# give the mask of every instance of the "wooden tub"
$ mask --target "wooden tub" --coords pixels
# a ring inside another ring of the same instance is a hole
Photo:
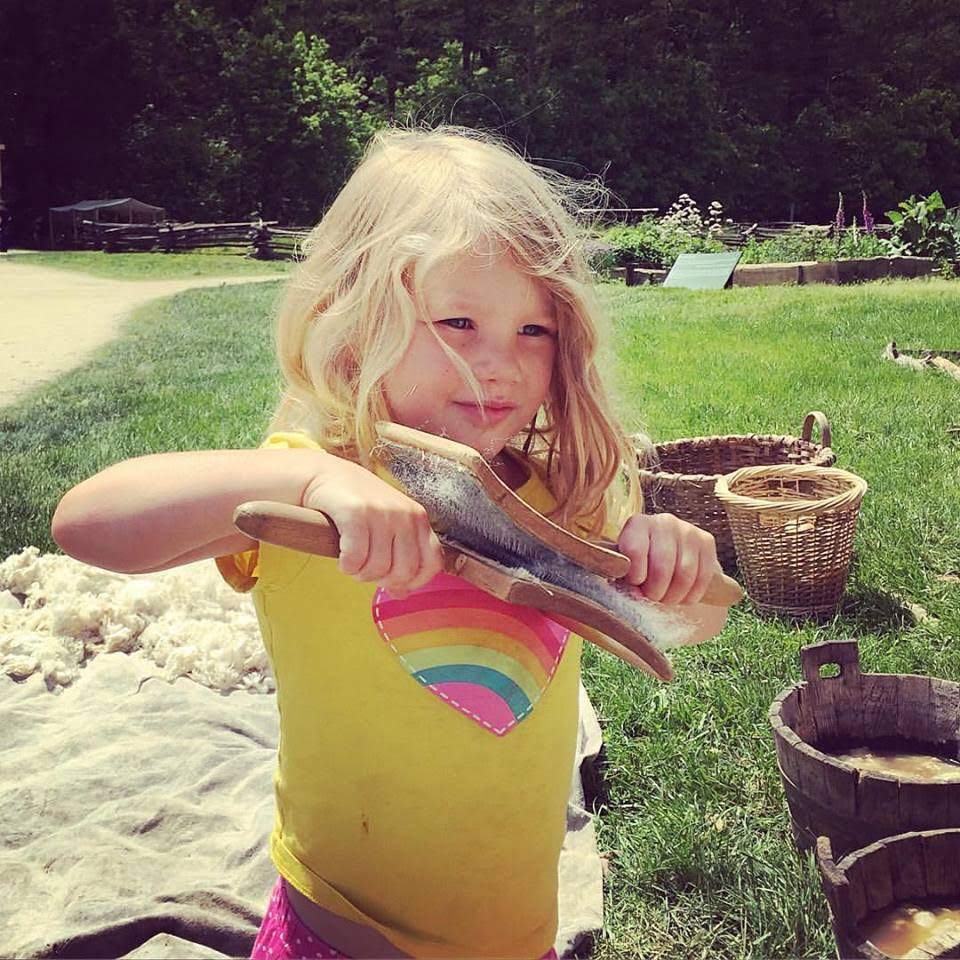
[[[923,960],[960,957],[960,829],[901,833],[866,846],[835,862],[829,838],[819,837],[816,852],[823,889],[828,901],[838,956],[884,960],[889,957]]]
[[[779,694],[768,711],[796,842],[801,851],[812,847],[820,835],[831,838],[833,851],[840,856],[878,840],[908,831],[960,827],[960,766],[956,782],[934,782],[914,776],[868,772],[835,756],[849,746],[866,744],[907,750],[957,761],[960,720],[960,684],[923,676],[861,673],[856,641],[820,643],[800,650],[804,681]],[[821,677],[822,667],[836,665],[837,676]]]

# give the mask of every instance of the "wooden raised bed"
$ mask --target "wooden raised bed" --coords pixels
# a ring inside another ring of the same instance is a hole
[[[736,267],[733,279],[733,286],[749,286],[783,284],[802,284],[819,283],[842,284],[875,280],[887,277],[909,278],[930,275],[935,272],[934,258],[904,257],[873,257],[831,261],[814,261],[791,263],[747,264]]]
[[[756,286],[789,284],[802,285],[821,283],[842,284],[875,280],[887,277],[898,278],[911,278],[935,274],[935,261],[931,258],[909,257],[874,257],[832,261],[810,261],[786,263],[744,264],[736,266],[732,282],[734,286]],[[646,268],[633,264],[613,269],[614,276],[624,279],[628,286],[661,282],[669,271]]]
[[[908,748],[920,753],[957,759],[960,718],[960,684],[920,675],[861,674],[857,641],[823,643],[804,647],[800,652],[804,681],[779,694],[768,711],[776,746],[779,768],[791,816],[795,842],[802,851],[813,846],[819,836],[828,836],[839,855],[905,831],[960,827],[960,782],[939,782],[863,771],[833,755],[847,746],[868,744]],[[834,677],[821,677],[821,667],[836,664],[840,673]]]
[[[838,956],[886,960],[891,956],[923,960],[960,957],[960,922],[946,923],[941,932],[926,937],[922,927],[913,928],[921,942],[911,949],[909,943],[903,943],[900,950],[892,948],[891,914],[898,905],[924,906],[933,909],[941,905],[960,906],[960,829],[913,831],[886,838],[856,851],[835,863],[831,842],[826,836],[818,838],[816,851],[822,886],[828,901]],[[882,943],[890,953],[878,949]]]

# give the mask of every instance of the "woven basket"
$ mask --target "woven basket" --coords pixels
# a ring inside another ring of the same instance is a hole
[[[868,486],[863,479],[847,471],[810,465],[774,465],[742,468],[716,481],[716,495],[726,510],[732,530],[738,562],[745,579],[747,593],[760,611],[796,617],[831,617],[838,609],[847,580],[860,502]]]
[[[828,467],[837,460],[831,448],[831,431],[829,421],[821,411],[813,411],[806,416],[800,437],[767,435],[732,435],[681,439],[655,445],[659,463],[653,466],[642,464],[639,472],[647,513],[671,513],[711,533],[715,537],[718,559],[729,575],[737,571],[736,554],[726,512],[715,494],[716,481],[723,475],[746,466],[798,463]],[[821,444],[814,443],[811,438],[815,422],[819,426]]]

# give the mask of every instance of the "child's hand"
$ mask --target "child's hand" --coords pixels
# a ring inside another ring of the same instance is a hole
[[[714,576],[723,572],[717,558],[714,536],[709,533],[671,514],[636,514],[626,522],[618,540],[618,550],[631,559],[631,566],[624,579],[629,583],[638,586],[641,594],[649,600],[666,604],[692,604],[700,601]]]
[[[398,599],[426,584],[443,570],[443,557],[440,542],[430,525],[426,510],[418,503],[355,462],[331,455],[324,459],[324,468],[306,486],[301,498],[301,506],[322,511],[332,519],[340,534],[339,570],[362,581],[376,581]]]

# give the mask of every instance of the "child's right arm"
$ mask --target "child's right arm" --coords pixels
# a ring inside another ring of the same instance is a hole
[[[235,529],[231,518],[238,504],[252,500],[272,500],[324,511],[338,527],[341,541],[340,570],[361,580],[376,580],[398,596],[425,584],[442,569],[442,550],[423,507],[361,466],[320,450],[298,448],[175,452],[143,456],[114,464],[68,491],[60,501],[50,525],[53,538],[66,553],[86,563],[124,573],[150,573],[193,561],[239,552],[254,547],[255,542]]]

